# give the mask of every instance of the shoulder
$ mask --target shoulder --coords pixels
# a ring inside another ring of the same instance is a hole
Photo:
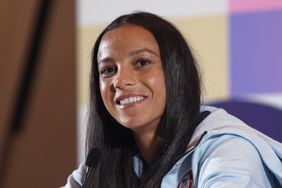
[[[251,143],[242,137],[226,135],[222,135],[220,136],[211,138],[202,142],[196,150],[195,150],[192,161],[192,167],[194,176],[197,180],[197,184],[203,187],[219,187],[223,185],[228,185],[238,187],[271,187],[271,182],[269,182],[268,175],[260,156],[259,152],[256,149]]]
[[[237,118],[229,114],[225,110],[209,107],[203,107],[202,109],[211,111],[211,113],[197,128],[192,138],[192,143],[194,142],[198,143],[193,153],[192,162],[193,178],[194,176],[195,183],[202,187],[219,187],[223,185],[233,187],[271,187],[271,185],[279,184],[280,185],[282,181],[281,172],[282,174],[282,166],[281,162],[282,154],[282,145],[256,130],[250,127]],[[281,182],[277,184],[277,180]]]
[[[67,181],[66,186],[65,184],[64,188],[78,188],[82,186],[86,173],[86,169],[85,164],[84,162],[80,164],[78,168],[71,173],[68,178]]]

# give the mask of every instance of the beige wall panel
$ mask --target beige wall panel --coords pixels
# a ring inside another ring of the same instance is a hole
[[[82,105],[84,106],[88,104],[89,96],[89,88],[91,60],[91,52],[96,39],[105,26],[103,25],[101,26],[86,27],[78,28],[78,50],[77,48],[78,54],[78,69],[77,67],[78,73],[78,104]]]
[[[227,98],[229,95],[229,90],[228,85],[229,81],[228,72],[229,67],[228,60],[228,28],[227,17],[224,15],[212,15],[210,16],[182,18],[174,19],[173,22],[181,31],[184,35],[191,47],[200,67],[200,71],[202,74],[203,84],[203,96],[205,101],[217,100]]]

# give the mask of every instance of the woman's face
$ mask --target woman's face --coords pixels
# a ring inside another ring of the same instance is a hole
[[[155,131],[162,115],[164,112],[166,100],[166,92],[164,75],[160,55],[158,44],[150,32],[139,26],[127,24],[129,25],[123,25],[113,30],[106,33],[103,37],[100,44],[97,58],[100,77],[99,79],[101,95],[106,108],[111,115],[122,125],[130,129],[138,131],[144,130],[145,131],[150,130]]]

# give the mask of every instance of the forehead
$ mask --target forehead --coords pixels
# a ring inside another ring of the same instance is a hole
[[[110,52],[108,51],[111,50],[114,52],[117,52],[121,50],[126,50],[124,51],[142,48],[147,48],[154,51],[159,54],[159,48],[157,43],[153,35],[147,30],[140,26],[130,24],[126,24],[108,32],[103,36],[99,46],[98,54],[98,58],[104,51]]]

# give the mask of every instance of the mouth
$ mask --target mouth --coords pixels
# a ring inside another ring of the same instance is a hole
[[[139,95],[136,95],[132,96],[123,96],[119,97],[116,99],[116,103],[121,107],[122,107],[122,108],[131,106],[142,102],[143,101],[148,97],[145,96]]]

